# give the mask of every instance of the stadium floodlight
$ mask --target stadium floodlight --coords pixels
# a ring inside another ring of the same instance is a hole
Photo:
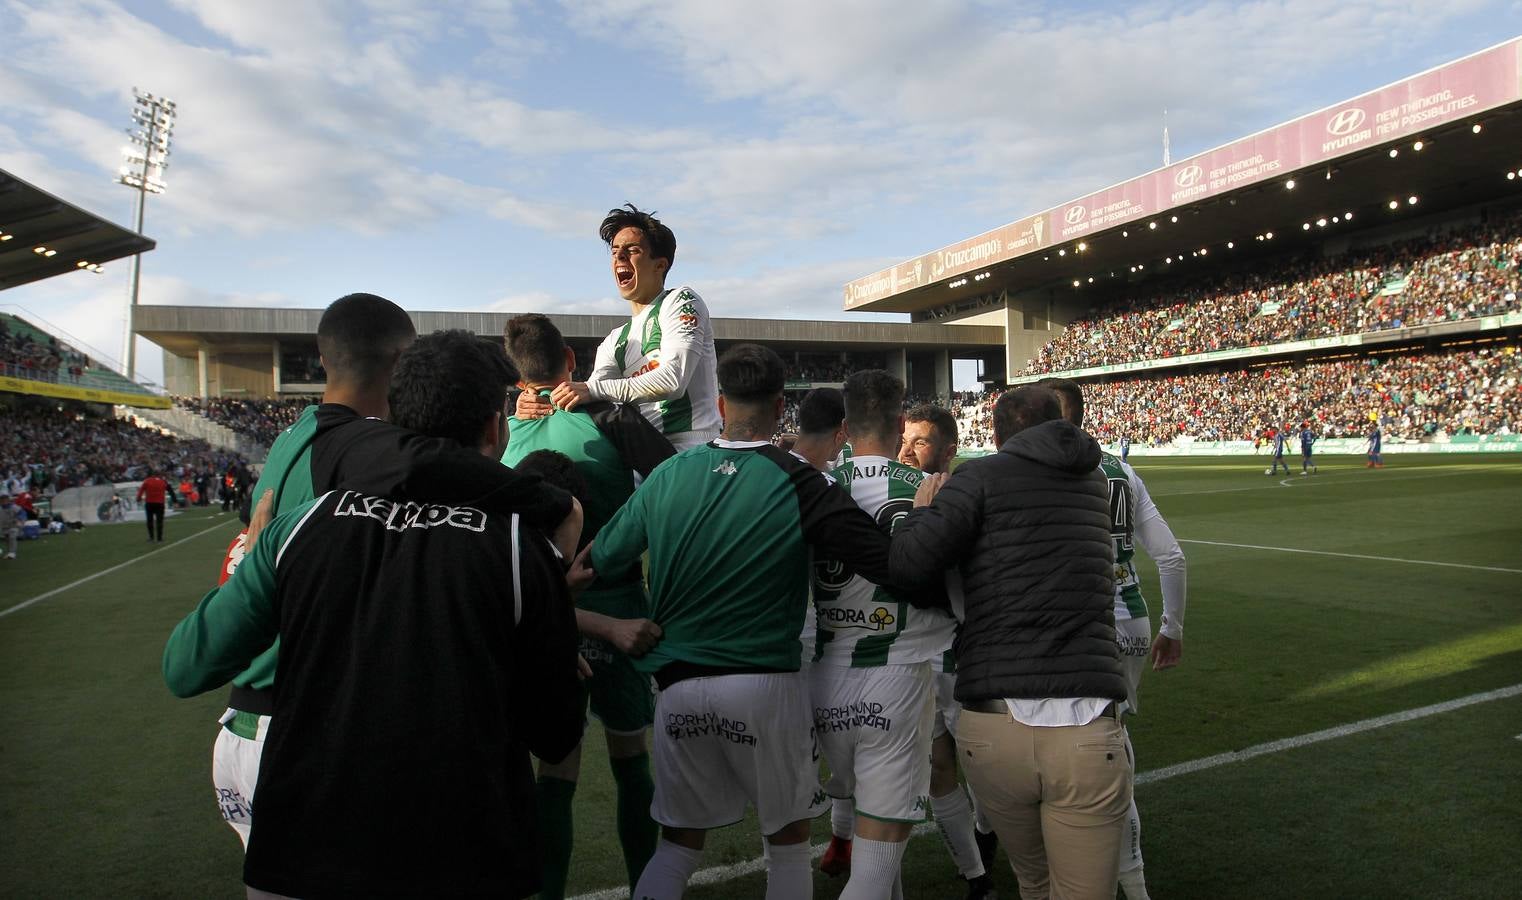
[[[1172,260],[1172,257],[1168,257],[1164,259],[1166,264],[1171,264]]]
[[[1515,180],[1518,174],[1514,171],[1510,171],[1506,173],[1507,180]],[[8,237],[0,237],[0,240],[8,239]]]
[[[1059,256],[1061,257],[1065,257],[1066,253],[1065,249],[1059,249]]]
[[[1201,248],[1199,251],[1199,255],[1204,256],[1208,254],[1208,248]]]
[[[1135,273],[1137,271],[1137,267],[1133,265],[1129,268],[1131,273]]]
[[[1149,222],[1148,226],[1150,230],[1155,230],[1157,227],[1157,223],[1154,221]]]
[[[1346,221],[1351,221],[1354,215],[1350,212],[1345,212],[1343,215],[1343,219]]]
[[[1476,122],[1472,126],[1471,132],[1477,135],[1481,133],[1483,129],[1481,123]]]
[[[120,168],[116,181],[137,191],[135,206],[135,229],[140,236],[143,232],[146,197],[149,193],[161,194],[167,188],[162,176],[167,168],[177,107],[174,101],[134,88],[133,127],[128,129],[129,143],[122,148],[125,164]],[[141,253],[133,255],[131,283],[124,338],[124,373],[129,380],[135,380],[135,342],[132,325],[139,294]]]
[[[1303,230],[1308,231],[1311,227],[1311,223],[1307,222],[1302,225]]]
[[[1331,220],[1332,223],[1337,223],[1341,220],[1339,216],[1333,216]]]
[[[1285,188],[1288,190],[1292,190],[1296,188],[1296,183],[1294,179],[1288,179],[1285,183]]]
[[[1320,218],[1315,222],[1318,227],[1326,227],[1327,221],[1324,217]]]
[[[1084,242],[1079,242],[1077,245],[1077,250],[1081,252],[1087,250],[1087,244]]]
[[[1271,231],[1267,231],[1269,232],[1265,232],[1265,240],[1272,240],[1275,234]]]
[[[1423,150],[1425,145],[1422,140],[1418,140],[1413,143],[1412,148],[1414,151],[1419,152]]]
[[[1092,276],[1088,277],[1087,281],[1092,284],[1094,280],[1095,279]]]
[[[1170,217],[1170,222],[1173,223],[1177,223],[1179,218],[1175,215],[1174,215]]]
[[[1072,283],[1073,287],[1077,288],[1081,286],[1080,280],[1075,279]]]
[[[1128,230],[1123,230],[1123,237],[1127,237],[1130,235],[1129,234]]]
[[[1389,158],[1396,158],[1399,154],[1399,148],[1392,148],[1389,152]]]
[[[1228,241],[1226,245],[1227,249],[1234,249],[1234,242],[1232,241]]]
[[[1416,205],[1419,198],[1415,195],[1411,195],[1413,196],[1408,197],[1407,202],[1410,205]]]
[[[1391,200],[1388,205],[1390,210],[1396,210],[1399,206],[1399,202],[1395,200]]]

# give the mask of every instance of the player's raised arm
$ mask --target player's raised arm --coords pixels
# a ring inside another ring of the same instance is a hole
[[[625,403],[667,399],[679,396],[686,391],[702,357],[712,352],[711,326],[706,305],[690,287],[683,287],[674,291],[662,301],[659,317],[661,331],[659,365],[630,378],[590,379],[586,386],[591,397]]]

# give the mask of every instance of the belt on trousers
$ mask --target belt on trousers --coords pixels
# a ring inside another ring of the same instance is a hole
[[[987,699],[983,700],[965,701],[960,703],[963,710],[971,712],[1005,715],[1009,714],[1009,708],[1005,699]],[[1119,719],[1117,704],[1113,700],[1102,710],[1096,718],[1112,718]]]
[[[247,740],[253,740],[257,739],[260,714],[241,711],[235,711],[233,717],[224,723],[224,728],[236,735]]]

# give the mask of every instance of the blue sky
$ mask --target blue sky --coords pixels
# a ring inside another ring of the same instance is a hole
[[[673,279],[693,284],[719,317],[843,318],[839,290],[844,281],[1150,169],[1160,162],[1161,111],[1167,107],[1174,158],[1183,157],[1509,38],[1496,24],[1522,21],[1519,0],[1178,2],[1087,3],[939,2],[636,0],[407,2],[403,0],[118,3],[103,0],[0,3],[0,167],[116,222],[130,222],[133,192],[114,183],[135,86],[178,101],[180,112],[166,195],[150,198],[146,230],[160,245],[144,258],[143,303],[320,307],[351,290],[378,292],[411,309],[622,312],[595,229],[606,209],[626,201],[657,210],[679,238]],[[0,307],[33,315],[113,358],[119,355],[130,265],[120,260],[100,275],[78,273],[4,292]],[[158,349],[140,343],[140,373],[160,377]]]

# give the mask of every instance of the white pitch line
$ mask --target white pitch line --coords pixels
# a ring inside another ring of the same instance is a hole
[[[1364,472],[1331,472],[1326,476],[1308,476],[1304,482],[1287,479],[1292,484],[1277,483],[1225,488],[1168,492],[1150,491],[1152,497],[1195,496],[1213,494],[1270,490],[1276,490],[1281,487],[1325,484],[1340,485],[1353,483],[1349,479],[1366,477]],[[1456,467],[1456,470],[1437,472],[1414,472],[1403,474],[1377,476],[1378,483],[1479,474],[1475,469]]]
[[[1136,777],[1136,785],[1147,784],[1269,754],[1295,749],[1317,743],[1448,712],[1473,705],[1522,695],[1522,683],[1472,695],[1423,707],[1363,720],[1311,733],[1252,746],[1240,751],[1228,752],[1143,773]]]
[[[1180,538],[1179,543],[1185,543],[1258,550],[1359,559],[1387,562],[1413,564],[1518,574],[1522,574],[1522,569],[1411,559],[1304,549],[1242,544]]]
[[[216,524],[196,533],[139,556],[31,598],[16,605],[0,611],[0,618],[42,601],[156,555],[238,520],[234,518]]]
[[[1134,783],[1139,786],[1254,758],[1444,713],[1478,704],[1522,695],[1522,683],[1431,705],[1359,721],[1315,732],[1252,746],[1242,750],[1219,754],[1139,774]],[[688,884],[705,886],[764,871],[765,859],[757,858],[742,863],[707,868],[694,873]],[[627,885],[578,895],[570,900],[628,900],[630,893]],[[937,830],[932,823],[922,823],[914,828],[911,836],[920,836]],[[822,843],[811,847],[811,855],[815,860],[822,855],[827,845]]]

